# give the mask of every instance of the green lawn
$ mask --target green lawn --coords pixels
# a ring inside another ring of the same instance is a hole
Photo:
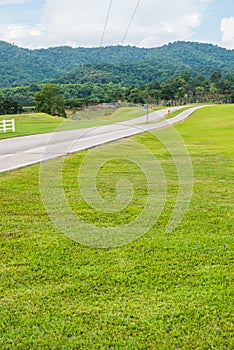
[[[182,108],[176,111],[172,112],[171,113],[170,108],[167,108],[167,111],[170,111],[170,113],[167,112],[167,114],[159,120],[158,118],[156,121],[150,121],[149,124],[155,124],[164,119],[164,118],[168,119],[173,118],[180,114],[182,112],[190,108],[194,107],[194,105],[192,105],[188,106],[190,105],[187,106]],[[144,124],[146,124],[145,122]]]
[[[234,105],[221,105],[200,109],[184,122],[179,123],[176,127],[185,142],[190,153],[194,169],[194,191],[190,207],[184,219],[174,232],[167,234],[164,229],[175,203],[177,191],[177,176],[175,167],[168,151],[148,133],[131,138],[150,149],[160,161],[167,180],[168,190],[165,208],[156,225],[140,239],[122,247],[107,250],[86,247],[72,241],[57,231],[48,217],[41,201],[39,183],[39,164],[0,175],[1,276],[0,291],[0,349],[157,349],[162,350],[177,349],[233,349],[233,233],[234,229],[233,212],[234,148],[233,144]],[[115,193],[114,184],[124,173],[135,183],[135,194],[127,209],[111,216],[103,215],[91,209],[82,199],[78,191],[77,176],[79,166],[87,151],[67,156],[63,171],[63,181],[64,193],[73,210],[85,220],[95,222],[99,225],[120,225],[138,214],[144,203],[147,191],[144,175],[135,165],[126,160],[112,160],[98,174],[98,190],[103,197],[113,199]],[[129,140],[121,140],[119,144],[122,148]]]
[[[12,137],[21,136],[51,132],[55,131],[59,126],[59,130],[67,130],[85,128],[125,121],[144,115],[145,111],[144,111],[143,107],[123,107],[113,111],[113,109],[93,110],[85,110],[75,113],[74,118],[75,116],[76,120],[66,119],[59,117],[53,117],[46,114],[40,113],[29,114],[13,115],[0,116],[0,120],[6,119],[10,119],[14,118],[16,125],[16,133],[9,132],[5,134],[0,132],[0,139]]]
[[[60,125],[64,122],[64,118],[58,117],[53,117],[46,114],[40,113],[35,113],[31,114],[12,115],[0,116],[0,120],[7,119],[5,120],[11,119],[15,119],[16,133],[10,132],[4,133],[0,133],[0,139],[12,137],[30,135],[34,134],[38,134],[48,132],[52,132]]]

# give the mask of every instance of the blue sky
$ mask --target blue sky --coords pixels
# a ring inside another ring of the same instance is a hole
[[[6,0],[0,0],[0,40],[4,40],[21,46],[30,48],[47,47],[63,45],[92,47],[99,46],[110,2],[109,0]],[[178,40],[206,42],[215,44],[234,50],[234,0],[141,0],[138,8],[126,37],[124,44],[148,47],[158,46]],[[138,0],[113,0],[102,45],[122,44],[130,20]]]
[[[43,9],[45,4],[45,1],[40,1],[42,0],[36,1],[21,2],[13,1],[8,1],[4,2],[0,0],[0,4],[3,2],[3,3],[0,8],[0,13],[4,15],[4,18],[1,14],[2,23],[15,24],[22,24],[20,23],[30,24],[39,23],[43,13]]]
[[[234,17],[234,0],[217,0],[210,3],[207,9],[205,16],[203,17],[201,25],[197,29],[196,27],[196,32],[192,39],[195,40],[200,40],[208,42],[216,42],[221,45],[222,43],[222,33],[220,30],[220,25],[223,18],[227,18]],[[232,27],[232,34],[234,38],[234,27]]]

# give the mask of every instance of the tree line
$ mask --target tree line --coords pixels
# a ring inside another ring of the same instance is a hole
[[[60,115],[65,116],[65,108],[70,109],[82,108],[91,105],[102,103],[108,103],[122,101],[139,104],[144,104],[149,103],[159,105],[172,105],[192,103],[234,103],[234,78],[231,74],[223,77],[220,71],[214,71],[208,80],[202,75],[198,75],[194,77],[187,72],[163,82],[154,81],[146,85],[139,87],[135,86],[127,87],[120,84],[109,83],[107,84],[97,84],[90,82],[82,84],[46,84],[42,85],[32,84],[28,86],[19,87],[4,89],[0,90],[0,113],[4,114],[16,113],[21,110],[19,106],[36,105],[36,111],[45,112],[54,115]],[[11,105],[10,109],[5,107]]]

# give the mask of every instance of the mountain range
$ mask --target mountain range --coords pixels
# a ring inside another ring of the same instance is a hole
[[[113,46],[94,48],[72,48],[67,46],[32,50],[21,48],[15,45],[0,41],[0,88],[13,86],[24,85],[36,83],[49,82],[63,84],[76,84],[90,82],[106,84],[110,82],[122,84],[128,86],[134,85],[139,86],[155,81],[163,81],[179,75],[185,71],[193,75],[203,75],[207,78],[215,71],[220,71],[224,76],[229,74],[233,76],[234,72],[234,50],[228,50],[211,44],[207,44],[192,42],[185,42],[181,41],[167,44],[161,47],[151,48],[141,48],[129,46]]]

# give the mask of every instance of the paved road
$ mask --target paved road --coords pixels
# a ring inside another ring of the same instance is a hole
[[[112,141],[127,137],[147,131],[173,124],[183,120],[196,110],[203,107],[193,107],[184,111],[174,118],[161,120],[167,113],[167,110],[162,110],[149,114],[149,123],[146,125],[146,116],[141,117],[125,122],[90,128],[66,131],[21,137],[12,138],[0,140],[0,173],[30,165],[46,160],[93,147]],[[179,109],[183,107],[175,107],[170,108],[171,112]]]

